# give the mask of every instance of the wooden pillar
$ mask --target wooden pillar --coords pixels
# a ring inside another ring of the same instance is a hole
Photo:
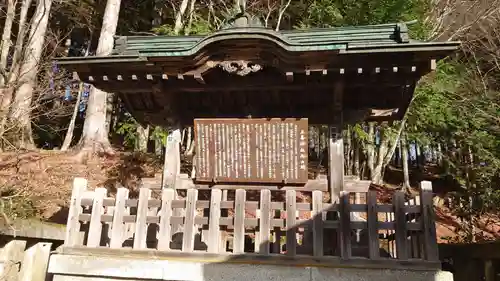
[[[329,161],[329,169],[328,174],[329,190],[332,203],[338,202],[339,195],[344,189],[344,147],[342,135],[343,121],[342,101],[344,86],[343,81],[336,81],[334,89],[334,108],[333,125],[329,129],[329,143],[328,147]]]
[[[162,182],[162,188],[174,188],[175,181],[177,177],[180,173],[180,152],[181,132],[180,128],[176,128],[168,135],[167,142],[165,148],[165,154],[163,175]]]

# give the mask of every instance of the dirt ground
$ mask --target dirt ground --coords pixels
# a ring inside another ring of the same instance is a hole
[[[88,180],[90,188],[99,187],[105,187],[112,190],[117,182],[132,189],[137,188],[139,179],[145,177],[152,177],[161,170],[161,161],[153,156],[143,154],[117,153],[114,157],[90,159],[85,163],[78,163],[73,153],[65,153],[57,151],[40,151],[38,152],[10,153],[0,153],[0,190],[3,198],[7,198],[11,202],[10,207],[3,211],[11,218],[35,216],[45,220],[60,223],[65,223],[65,215],[71,194],[72,182],[75,177],[83,177]]]

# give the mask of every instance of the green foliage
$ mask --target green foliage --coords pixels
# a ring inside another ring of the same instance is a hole
[[[174,32],[174,28],[172,25],[168,24],[164,24],[153,28],[152,31],[153,32],[156,34],[161,35],[175,35]]]
[[[122,120],[117,124],[115,133],[122,136],[123,138],[123,144],[126,148],[130,149],[134,148],[137,141],[137,130],[138,124],[133,117],[128,114],[127,115],[124,120]]]
[[[497,186],[499,182],[500,166],[500,128],[499,124],[500,106],[499,92],[481,87],[482,81],[478,81],[478,75],[472,71],[475,67],[462,60],[456,59],[440,64],[435,74],[424,81],[417,90],[416,97],[409,113],[411,138],[422,144],[428,144],[433,145],[442,144],[445,150],[444,154],[447,167],[445,174],[450,175],[462,185],[463,190],[457,194],[458,198],[471,198],[477,204],[462,204],[463,208],[457,211],[472,214],[479,214],[486,211],[494,211],[499,210],[500,196]]]
[[[423,0],[367,0],[363,1],[353,0],[313,0],[306,3],[299,4],[293,8],[294,12],[300,12],[303,16],[296,26],[298,28],[327,27],[357,25],[366,25],[415,20],[423,20],[425,14],[427,10],[427,2]],[[422,33],[419,30],[417,34]]]
[[[150,138],[151,140],[158,141],[164,145],[162,146],[165,146],[167,141],[168,133],[168,131],[159,126],[155,126],[153,130],[150,134]]]

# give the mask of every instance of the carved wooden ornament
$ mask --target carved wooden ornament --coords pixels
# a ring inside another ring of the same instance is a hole
[[[218,62],[212,61],[206,63],[210,67],[221,66],[224,71],[241,76],[245,76],[253,72],[261,71],[263,67],[261,65],[253,63],[248,61],[242,60],[235,60],[233,61],[222,61]]]

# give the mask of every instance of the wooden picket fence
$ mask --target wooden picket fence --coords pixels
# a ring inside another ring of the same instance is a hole
[[[353,202],[349,193],[343,192],[338,204],[324,203],[323,191],[310,191],[309,200],[297,201],[297,190],[278,191],[264,190],[250,191],[242,189],[230,190],[228,197],[224,198],[222,189],[206,191],[188,188],[186,198],[181,198],[174,189],[164,189],[156,199],[149,188],[141,188],[137,199],[129,198],[129,189],[119,187],[112,198],[106,189],[87,190],[87,180],[80,178],[75,179],[68,219],[65,247],[96,247],[146,249],[165,251],[196,252],[200,251],[217,254],[244,254],[250,252],[261,255],[282,254],[289,256],[307,255],[313,257],[338,256],[345,260],[360,256],[370,259],[384,259],[437,261],[438,257],[432,198],[431,182],[422,182],[420,196],[409,204],[403,192],[395,192],[391,204],[378,204],[376,191],[372,191],[362,194],[365,203]],[[284,200],[275,202],[272,192],[283,192]]]

